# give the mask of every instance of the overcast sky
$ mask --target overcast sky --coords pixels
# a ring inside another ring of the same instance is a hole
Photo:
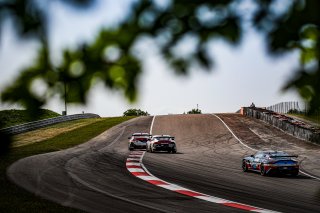
[[[282,93],[281,88],[291,76],[293,71],[298,65],[298,53],[292,53],[277,59],[269,57],[265,50],[262,38],[252,30],[248,30],[244,36],[243,42],[236,48],[231,47],[222,41],[215,41],[210,44],[210,49],[215,61],[214,69],[209,73],[195,68],[192,73],[185,77],[176,75],[166,67],[151,41],[140,42],[138,48],[142,53],[145,60],[143,65],[144,70],[139,83],[139,98],[135,104],[129,104],[122,94],[105,89],[102,85],[96,85],[90,93],[87,106],[81,106],[69,105],[68,114],[87,112],[95,113],[104,116],[120,116],[127,108],[139,108],[152,114],[171,114],[187,112],[198,105],[201,110],[208,113],[219,112],[235,112],[242,106],[248,106],[253,102],[258,106],[268,106],[285,101],[298,101],[299,98],[294,91]],[[50,6],[52,15],[50,35],[50,39],[53,51],[58,53],[63,47],[72,47],[80,42],[93,40],[99,29],[103,26],[112,26],[122,19],[129,5],[130,0],[115,1],[109,0],[101,0],[95,7],[85,13],[80,13],[56,1],[52,1]],[[35,42],[22,42],[15,38],[11,25],[7,22],[1,38],[0,57],[0,68],[1,72],[0,89],[9,82],[13,80],[21,67],[31,64],[38,46]],[[64,109],[64,105],[58,97],[52,99],[46,108],[61,113]],[[1,104],[2,109],[15,107],[11,105]]]

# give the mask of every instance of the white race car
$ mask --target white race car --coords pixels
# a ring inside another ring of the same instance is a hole
[[[169,153],[175,153],[177,152],[177,148],[175,140],[175,138],[169,135],[154,135],[151,139],[151,140],[147,142],[147,144],[146,151],[149,152],[162,151],[166,151]]]
[[[151,137],[152,136],[148,133],[133,133],[131,137],[127,138],[129,139],[128,149],[130,150],[139,149],[145,149],[146,147],[147,141],[149,141]]]

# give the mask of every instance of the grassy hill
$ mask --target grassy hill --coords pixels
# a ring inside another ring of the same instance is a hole
[[[9,127],[12,126],[28,122],[50,118],[59,116],[61,115],[57,113],[50,110],[45,109],[41,109],[36,119],[30,116],[26,110],[21,110],[13,109],[11,110],[4,110],[0,111],[0,119],[1,123],[0,124],[1,128]]]

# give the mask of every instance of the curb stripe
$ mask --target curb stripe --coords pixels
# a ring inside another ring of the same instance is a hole
[[[160,179],[156,177],[152,176],[136,176],[139,178],[146,181],[155,180],[159,180],[160,182]]]
[[[131,174],[133,174],[135,176],[149,176],[149,174],[145,172],[131,172]]]
[[[128,162],[135,161],[139,162],[140,160],[140,158],[127,158],[127,162],[130,161]]]
[[[126,165],[127,168],[141,168],[141,166],[139,165]]]
[[[144,172],[142,173],[146,172],[140,167],[138,168],[128,168],[128,169],[131,173],[136,172]]]
[[[205,196],[205,195],[200,193],[187,190],[177,190],[175,191],[181,194],[184,194],[185,195],[194,197],[199,196]]]
[[[142,156],[140,155],[130,155],[129,158],[140,158]]]
[[[250,211],[255,210],[256,208],[240,204],[236,203],[223,203],[223,205],[231,207],[240,209]]]
[[[126,162],[126,167],[129,172],[136,177],[156,186],[184,195],[213,203],[220,204],[224,206],[243,210],[247,211],[265,213],[278,213],[275,211],[269,210],[256,207],[240,203],[235,202],[212,196],[188,189],[175,184],[170,183],[160,179],[151,174],[144,166],[142,162],[145,152],[143,152],[139,158],[135,158],[129,157]],[[129,156],[133,156],[130,153]]]
[[[220,198],[208,196],[202,195],[204,196],[196,196],[196,198],[210,202],[216,203],[219,204],[228,202],[229,201]]]
[[[173,191],[177,191],[188,190],[184,188],[174,184],[169,183],[166,185],[159,185],[160,187]]]
[[[140,167],[141,166],[140,163],[130,162],[126,162],[126,166],[139,166]]]
[[[161,180],[147,180],[147,182],[148,182],[155,185],[168,185],[168,184]]]

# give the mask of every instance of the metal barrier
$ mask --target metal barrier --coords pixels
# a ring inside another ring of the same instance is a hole
[[[266,108],[267,109],[274,112],[281,113],[289,113],[291,111],[295,111],[299,113],[303,113],[302,112],[306,113],[308,109],[307,108],[307,103],[304,103],[296,101],[291,101],[289,102],[283,102],[275,104]]]
[[[86,114],[77,114],[64,116],[60,116],[52,118],[41,120],[26,123],[19,125],[14,126],[1,129],[0,131],[6,134],[13,135],[14,135],[30,131],[48,126],[59,123],[74,120],[90,118],[100,118],[100,116],[96,114],[88,113],[84,113]]]
[[[299,121],[290,117],[280,114],[274,112],[266,109],[259,108],[243,107],[241,111],[243,115],[259,119],[276,127],[298,138],[306,140],[315,143],[320,143],[320,129],[309,125],[301,121]]]

